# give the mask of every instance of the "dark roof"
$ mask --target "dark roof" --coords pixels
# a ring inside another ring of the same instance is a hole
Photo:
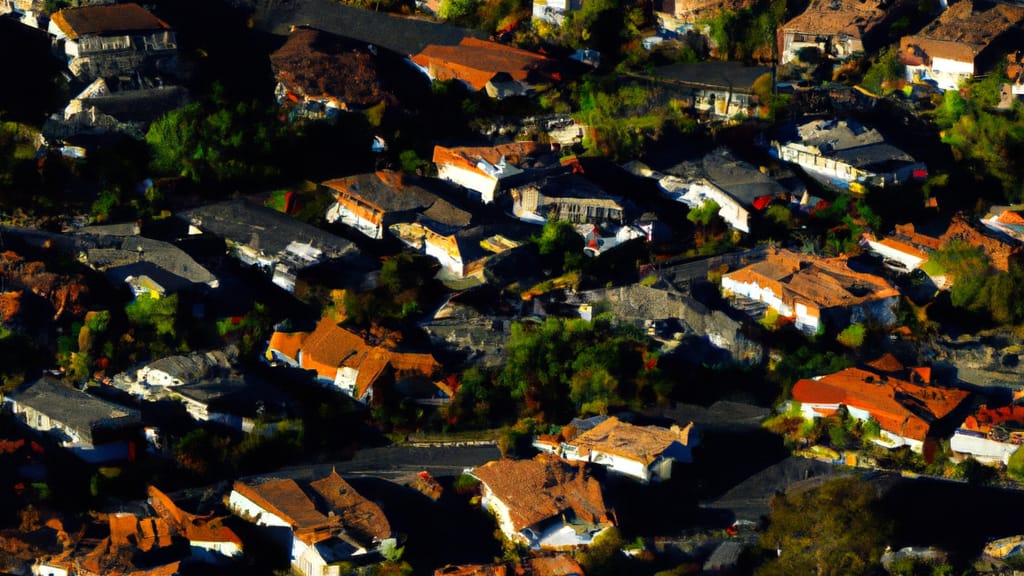
[[[330,0],[298,0],[273,9],[257,22],[265,28],[280,34],[287,33],[292,25],[302,25],[315,22],[318,29],[386,48],[405,56],[420,53],[427,45],[457,45],[465,37],[485,38],[482,32],[424,20],[403,17],[346,5]]]
[[[902,150],[892,145],[885,143],[875,143],[863,146],[844,149],[831,154],[832,157],[839,159],[853,166],[878,172],[883,172],[891,169],[895,166],[917,163],[914,158]]]
[[[140,423],[140,413],[136,410],[103,400],[64,385],[58,381],[44,377],[21,387],[7,396],[20,405],[27,406],[78,432],[84,441],[91,441],[93,428],[97,426],[125,426]]]
[[[269,254],[281,252],[292,242],[312,243],[313,247],[322,250],[325,257],[334,258],[356,253],[357,249],[352,242],[295,219],[278,211],[241,200],[234,200],[198,207],[178,213],[178,217],[204,230],[238,244],[247,245],[258,235],[259,248]]]
[[[414,184],[406,183],[402,174],[398,172],[383,171],[375,173],[367,173],[329,180],[321,184],[335,192],[348,193],[374,205],[385,212],[396,212],[423,209],[435,203],[437,199],[433,194]]]
[[[122,281],[129,275],[146,274],[169,290],[173,292],[172,285],[178,288],[186,287],[191,283],[215,285],[217,281],[216,277],[182,250],[170,243],[139,236],[112,237],[80,234],[76,239],[93,244],[85,249],[86,258],[90,266],[105,271],[118,281]],[[164,285],[161,278],[167,281],[170,285]]]
[[[371,106],[381,101],[385,95],[379,77],[376,56],[372,54],[365,43],[352,41],[329,33],[309,28],[296,28],[289,37],[287,42],[269,57],[277,79],[285,83],[289,89],[308,96],[331,96],[348,105],[361,108]]]
[[[92,106],[103,112],[123,122],[151,122],[168,112],[184,105],[191,99],[188,90],[180,86],[166,86],[159,88],[117,91],[98,97],[91,97],[83,99],[84,107]]]
[[[424,217],[437,223],[457,228],[462,228],[468,226],[472,219],[472,214],[455,206],[442,198],[438,198],[432,205],[421,213]]]
[[[758,168],[751,164],[738,159],[724,147],[707,154],[699,161],[682,163],[666,170],[667,173],[684,178],[705,178],[744,205],[751,206],[756,198],[764,196],[782,196],[788,191],[774,179],[760,172]]]
[[[698,88],[731,88],[738,91],[750,92],[756,80],[762,76],[771,73],[771,69],[767,67],[747,66],[740,63],[728,62],[702,62],[698,63],[682,63],[659,67],[654,69],[654,76],[661,79]]]
[[[128,3],[96,6],[86,6],[75,8],[65,8],[52,15],[52,20],[70,39],[76,39],[81,36],[96,34],[116,34],[129,32],[169,30],[170,26],[137,4]]]

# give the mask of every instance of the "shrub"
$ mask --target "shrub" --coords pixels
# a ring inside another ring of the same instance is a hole
[[[841,344],[847,347],[856,349],[862,346],[865,338],[865,325],[858,323],[854,323],[843,330],[837,337],[837,341]]]

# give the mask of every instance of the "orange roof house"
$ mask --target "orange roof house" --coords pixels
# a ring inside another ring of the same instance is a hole
[[[605,504],[600,484],[587,474],[582,464],[574,466],[551,454],[541,454],[531,460],[512,460],[506,459],[490,462],[473,470],[471,474],[481,481],[483,493],[482,504],[497,516],[500,529],[511,540],[523,543],[533,548],[569,548],[590,543],[596,535],[613,525],[611,514]]]
[[[938,238],[942,247],[948,246],[952,241],[959,241],[982,250],[989,259],[990,267],[1002,272],[1008,271],[1010,262],[1021,257],[1021,247],[1015,243],[983,232],[971,223],[966,215],[958,212],[953,218],[945,233]]]
[[[996,65],[1005,54],[1007,49],[1018,47],[1024,38],[1021,33],[1020,25],[1024,20],[1024,7],[1009,4],[979,0],[962,0],[952,3],[932,22],[916,34],[901,37],[899,56],[902,63],[908,67],[908,75],[921,82],[931,82],[943,89],[956,89],[961,82]]]
[[[209,516],[200,516],[188,513],[180,508],[164,493],[154,486],[149,486],[147,490],[149,498],[149,503],[160,519],[170,526],[172,530],[189,541],[193,556],[210,558],[215,560],[219,557],[235,558],[243,554],[243,543],[237,534],[223,523],[222,519]]]
[[[486,204],[494,202],[497,193],[527,179],[539,177],[549,171],[563,171],[553,147],[541,145],[533,141],[521,141],[494,146],[478,147],[455,147],[435,146],[432,160],[438,171],[438,178],[453,182],[480,195],[480,200]]]
[[[981,404],[973,414],[969,415],[955,432],[950,442],[951,449],[957,453],[970,456],[983,463],[1007,465],[1011,456],[1024,444],[1024,405],[1013,404],[1006,406],[991,408]]]
[[[432,378],[440,369],[440,365],[430,353],[402,352],[367,343],[361,336],[341,326],[331,318],[323,317],[311,333],[284,333],[276,332],[271,336],[266,355],[268,361],[277,361],[308,370],[314,370],[319,381],[333,384],[356,400],[367,402],[372,398],[372,387],[388,373],[396,377],[417,376]]]
[[[519,563],[508,564],[464,565],[451,565],[435,570],[434,576],[583,576],[584,572],[582,567],[569,554],[558,554],[553,556],[537,556],[528,558]]]
[[[322,183],[335,197],[336,203],[328,210],[326,218],[330,222],[342,222],[375,239],[381,239],[387,226],[400,220],[404,221],[411,220],[410,215],[424,211],[438,201],[438,197],[417,185],[406,182],[403,173],[387,170],[374,173],[362,174],[329,180]]]
[[[764,302],[781,317],[793,319],[798,328],[813,332],[827,324],[838,328],[870,318],[885,324],[894,324],[899,293],[883,277],[854,271],[849,268],[845,257],[823,258],[795,253],[787,250],[772,249],[764,260],[739,269],[722,277],[722,289],[727,295]]]
[[[136,3],[66,7],[51,16],[48,31],[58,42],[67,57],[70,70],[79,80],[90,81],[103,77],[137,73],[148,75],[174,74],[177,68],[175,36],[169,25]]]
[[[793,387],[792,400],[799,403],[804,417],[809,419],[834,414],[840,405],[845,406],[851,416],[861,420],[874,419],[879,423],[883,434],[878,443],[891,447],[908,446],[921,453],[926,440],[933,435],[933,426],[961,406],[969,395],[967,391],[917,384],[863,368],[851,367],[832,374],[798,381]]]
[[[378,506],[355,491],[335,470],[323,477],[303,484],[291,478],[270,478],[236,481],[229,497],[229,508],[235,513],[261,526],[288,528],[293,536],[290,548],[293,568],[306,575],[326,573],[326,568],[354,555],[363,554],[376,549],[386,540],[391,539],[391,527],[384,513]]]
[[[671,477],[672,463],[676,461],[685,463],[692,462],[692,449],[700,443],[692,422],[684,427],[674,426],[670,429],[656,426],[638,426],[622,421],[615,417],[609,417],[600,423],[558,447],[559,454],[569,461],[584,461],[604,466],[612,471],[632,477],[643,482],[667,480]]]
[[[423,51],[411,57],[412,61],[427,73],[432,80],[460,80],[476,91],[495,86],[495,78],[500,76],[526,90],[534,84],[557,80],[556,62],[548,57],[521,49],[467,36],[456,46],[428,45]],[[487,89],[491,97],[501,97],[503,92]]]
[[[802,48],[813,48],[834,59],[845,59],[859,53],[870,53],[884,40],[886,28],[912,6],[911,2],[897,0],[893,2],[878,0],[812,0],[806,10],[781,26],[778,31],[779,52],[782,63],[794,61]]]

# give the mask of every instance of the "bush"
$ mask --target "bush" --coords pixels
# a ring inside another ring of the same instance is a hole
[[[1007,472],[1010,477],[1020,481],[1024,481],[1024,447],[1018,449],[1010,456],[1007,467]]]
[[[855,349],[860,348],[864,342],[866,329],[864,325],[859,323],[854,323],[842,330],[837,337],[837,341],[844,346]]]

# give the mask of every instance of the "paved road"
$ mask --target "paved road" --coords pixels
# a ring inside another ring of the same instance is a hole
[[[329,32],[389,49],[403,56],[418,54],[427,44],[456,45],[466,36],[485,38],[481,32],[420,19],[397,16],[344,5],[334,0],[259,0],[257,4],[255,23],[257,27],[275,34],[287,34],[291,25],[307,25]]]

